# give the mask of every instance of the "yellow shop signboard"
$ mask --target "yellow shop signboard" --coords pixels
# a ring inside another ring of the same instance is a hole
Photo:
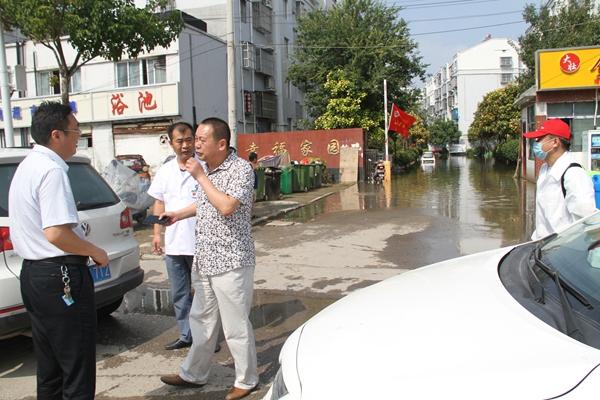
[[[600,88],[600,47],[588,47],[584,48],[571,48],[563,49],[541,50],[536,53],[536,58],[537,80],[538,90],[555,90],[581,88]]]

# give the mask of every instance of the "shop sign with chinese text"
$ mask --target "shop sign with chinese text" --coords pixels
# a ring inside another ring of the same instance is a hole
[[[538,90],[556,90],[584,88],[596,88],[600,87],[600,47],[588,47],[584,48],[571,48],[563,49],[541,50],[536,53],[537,84]]]

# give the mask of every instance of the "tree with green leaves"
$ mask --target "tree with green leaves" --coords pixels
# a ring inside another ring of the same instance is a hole
[[[430,144],[444,148],[449,144],[459,139],[461,135],[461,133],[455,121],[439,118],[433,121],[429,126],[429,134],[430,132],[429,142]]]
[[[417,148],[422,149],[426,149],[428,144],[430,140],[430,133],[425,121],[421,114],[417,112],[409,112],[409,114],[416,118],[415,123],[410,127],[409,132],[409,138],[411,143]]]
[[[380,0],[343,0],[330,9],[317,9],[300,18],[298,24],[297,49],[288,72],[288,79],[306,93],[306,102],[310,116],[316,118],[325,114],[332,94],[325,86],[329,72],[343,69],[345,78],[352,80],[358,93],[366,94],[361,101],[361,108],[375,115],[383,113],[383,80],[388,79],[388,99],[404,109],[417,102],[419,91],[410,87],[413,78],[424,78],[424,68],[417,50],[417,44],[409,36],[409,32],[406,22],[399,17],[400,7],[387,7]],[[383,122],[380,130],[369,131],[369,138],[382,144],[383,130]]]
[[[538,7],[532,4],[528,4],[523,11],[523,18],[530,26],[526,33],[519,38],[520,56],[528,70],[519,77],[519,84],[521,92],[535,84],[535,51],[543,49],[584,46],[597,46],[600,41],[600,14],[594,11],[594,2],[589,0],[571,0],[556,13],[551,13],[548,7],[544,6]]]
[[[380,113],[372,116],[368,109],[363,108],[363,102],[367,94],[358,90],[354,80],[348,78],[343,70],[339,69],[328,73],[324,88],[328,96],[328,101],[325,112],[315,120],[315,128],[320,129],[335,129],[361,127],[368,132],[373,132],[378,129],[382,130],[382,119]]]
[[[149,0],[144,8],[137,8],[133,0],[0,0],[0,16],[5,27],[18,29],[22,34],[34,41],[42,44],[53,52],[59,67],[61,94],[63,104],[68,104],[69,98],[68,89],[71,76],[83,65],[96,57],[101,57],[114,61],[120,60],[124,54],[133,59],[144,51],[148,52],[158,46],[168,47],[179,34],[183,26],[181,15],[178,11],[167,11],[168,0]],[[74,60],[69,60],[65,53],[64,43],[65,35],[67,42],[77,51]]]
[[[479,105],[474,115],[474,119],[469,129],[468,136],[470,143],[478,143],[485,151],[493,150],[497,145],[518,137],[520,121],[520,109],[515,103],[519,93],[519,87],[514,84],[487,93]]]

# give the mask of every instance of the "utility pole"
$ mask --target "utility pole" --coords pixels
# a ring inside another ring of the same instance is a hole
[[[14,147],[14,140],[12,118],[10,92],[8,70],[5,50],[4,33],[4,28],[0,20],[0,94],[2,101],[2,106],[4,125],[5,147]]]
[[[236,68],[234,42],[234,21],[233,17],[234,11],[234,7],[233,0],[227,0],[226,7],[227,21],[227,66],[228,88],[227,94],[228,96],[228,122],[231,132],[231,146],[237,149],[237,111],[236,102],[237,98],[236,83]]]
[[[387,81],[385,78],[383,82],[384,96],[384,129],[385,135],[384,133],[385,151],[385,161],[389,161],[388,137],[388,122],[387,89]]]
[[[391,182],[391,164],[389,158],[388,130],[389,126],[388,122],[387,89],[387,81],[385,78],[383,82],[384,90],[384,115],[385,119],[384,124],[385,124],[384,129],[385,134],[384,138],[385,144],[385,160],[384,164],[385,168],[384,181],[388,183]]]

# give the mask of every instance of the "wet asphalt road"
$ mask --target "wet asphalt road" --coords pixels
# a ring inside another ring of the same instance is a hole
[[[421,266],[466,254],[517,243],[527,237],[529,227],[525,219],[530,211],[526,206],[531,200],[517,200],[515,209],[511,211],[512,203],[483,189],[477,192],[479,176],[469,177],[470,187],[464,188],[465,177],[459,174],[455,183],[449,166],[447,176],[449,186],[463,183],[462,193],[453,194],[437,181],[435,189],[421,190],[420,186],[432,176],[418,170],[390,187],[374,186],[354,186],[254,229],[257,254],[257,267],[255,273],[255,295],[252,319],[256,334],[261,388],[251,399],[261,398],[276,373],[278,354],[286,338],[302,323],[340,297],[386,278]],[[148,254],[152,230],[147,228],[135,231],[143,252],[142,265],[146,272],[145,283],[127,295],[120,309],[111,316],[99,321],[97,355],[97,399],[175,398],[180,399],[222,399],[233,381],[233,363],[225,342],[221,340],[222,350],[216,355],[210,383],[201,389],[181,389],[164,386],[158,379],[161,374],[177,372],[187,350],[165,351],[162,346],[177,336],[163,260]],[[22,336],[0,342],[0,400],[35,399],[35,362],[30,338]],[[472,175],[478,172],[471,165],[458,167]],[[503,222],[507,217],[521,213],[522,220]],[[499,211],[499,222],[486,206]],[[497,186],[498,180],[492,180],[491,185]]]

